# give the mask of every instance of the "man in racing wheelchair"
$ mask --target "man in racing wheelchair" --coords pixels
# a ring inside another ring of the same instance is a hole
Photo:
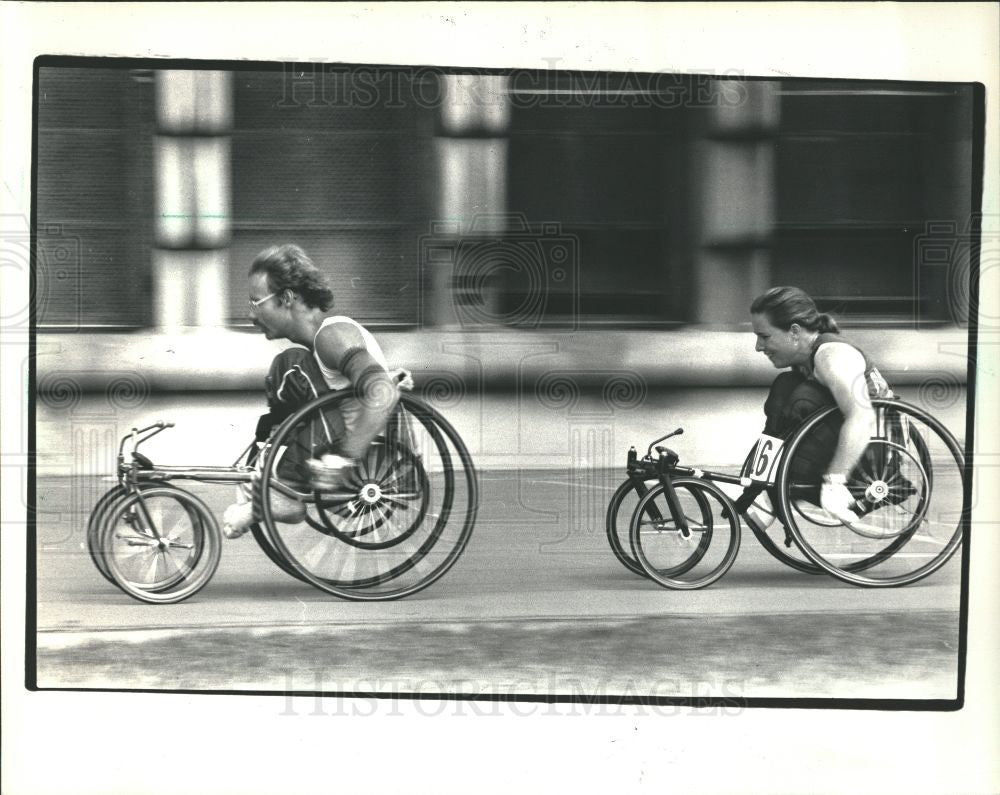
[[[865,353],[842,336],[834,319],[818,311],[812,298],[797,287],[775,287],[754,300],[750,310],[757,351],[765,354],[776,369],[790,368],[775,378],[764,406],[766,421],[764,434],[784,440],[789,438],[805,419],[821,408],[835,406],[841,411],[823,421],[800,448],[791,464],[791,475],[797,483],[815,483],[817,488],[798,494],[846,525],[854,523],[871,508],[848,489],[858,478],[860,468],[891,462],[874,462],[867,459],[879,453],[866,450],[877,421],[870,399],[894,397],[890,387]],[[764,531],[775,518],[767,492],[761,484],[749,487],[736,502],[736,507],[753,527]],[[890,502],[898,502],[914,492],[908,482]],[[904,430],[890,427],[889,432],[898,435]]]
[[[281,422],[302,406],[325,392],[353,387],[357,395],[322,417],[329,442],[321,447],[307,446],[313,456],[302,461],[291,451],[280,461],[278,470],[282,477],[309,488],[334,489],[380,433],[384,432],[402,389],[413,387],[408,373],[401,370],[390,373],[382,349],[368,330],[351,318],[332,314],[334,297],[325,277],[301,248],[293,244],[270,247],[257,255],[249,271],[249,306],[253,323],[269,339],[286,339],[301,346],[284,350],[272,361],[265,383],[269,411],[259,419],[255,439],[262,445]],[[236,502],[224,511],[223,530],[228,538],[243,536],[257,518],[248,492],[253,486],[243,489]],[[278,522],[299,522],[306,516],[304,503],[277,492],[270,495],[272,514]],[[254,485],[259,481],[259,462]]]

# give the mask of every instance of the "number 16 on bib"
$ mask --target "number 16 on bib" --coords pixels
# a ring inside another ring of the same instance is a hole
[[[773,483],[777,468],[777,463],[780,457],[780,452],[783,445],[783,440],[766,434],[761,434],[755,446],[753,458],[749,476],[752,480],[764,483]]]

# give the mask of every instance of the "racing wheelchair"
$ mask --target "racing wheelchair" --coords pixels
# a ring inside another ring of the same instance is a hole
[[[943,425],[921,409],[898,399],[873,399],[876,427],[862,456],[847,480],[858,519],[845,525],[820,508],[819,494],[823,475],[832,456],[843,419],[836,406],[817,410],[785,440],[762,435],[749,453],[738,476],[679,466],[679,455],[659,443],[682,432],[682,428],[653,441],[640,459],[634,448],[629,450],[625,479],[613,494],[606,513],[607,538],[617,559],[630,570],[667,588],[692,589],[707,586],[722,577],[735,562],[740,543],[741,520],[753,506],[758,516],[769,512],[776,520],[766,527],[747,521],[754,536],[775,559],[803,573],[828,573],[840,580],[860,586],[883,587],[911,584],[939,570],[960,547],[969,509],[968,474],[961,446]],[[717,483],[743,488],[734,500]]]
[[[86,542],[97,571],[127,594],[146,603],[177,603],[198,593],[211,579],[220,562],[222,538],[215,516],[199,497],[174,483],[182,480],[221,484],[250,484],[258,521],[250,530],[267,557],[286,573],[336,597],[362,601],[390,600],[409,596],[432,584],[453,566],[470,540],[478,508],[478,481],[471,457],[455,429],[434,409],[415,396],[402,394],[383,434],[373,441],[364,455],[332,485],[319,485],[310,478],[307,463],[328,451],[343,428],[343,412],[356,397],[350,389],[323,394],[285,418],[261,449],[253,441],[231,466],[158,466],[138,450],[139,446],[174,423],[161,422],[129,432],[120,442],[117,461],[118,484],[102,496],[90,514]],[[301,502],[301,521],[290,521],[274,506],[283,499]]]

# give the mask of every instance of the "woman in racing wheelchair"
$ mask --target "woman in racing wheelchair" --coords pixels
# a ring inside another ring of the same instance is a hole
[[[764,434],[787,440],[811,414],[824,407],[835,406],[841,411],[825,420],[799,448],[792,465],[792,476],[800,482],[818,484],[812,494],[799,495],[819,506],[837,520],[848,525],[857,522],[867,507],[848,490],[854,471],[862,462],[876,421],[871,399],[894,397],[891,388],[865,352],[842,336],[834,319],[818,310],[812,298],[798,287],[778,286],[757,297],[751,305],[751,321],[756,340],[755,350],[764,354],[776,369],[786,369],[773,382],[764,407],[766,419]],[[767,494],[752,486],[736,504],[749,524],[760,532],[774,519]],[[903,483],[899,500],[909,491]]]
[[[278,471],[291,482],[334,489],[343,474],[366,452],[374,438],[385,430],[401,389],[409,383],[403,370],[391,376],[381,347],[368,330],[352,319],[332,313],[334,297],[325,277],[301,248],[291,244],[268,248],[257,255],[249,270],[249,307],[253,324],[269,339],[286,339],[303,347],[287,349],[274,358],[265,382],[269,411],[258,422],[256,441],[263,443],[278,424],[302,406],[325,392],[353,387],[358,397],[340,403],[337,411],[324,413],[322,419],[332,440],[324,449],[312,449],[314,457],[296,461],[293,452],[279,464]],[[255,517],[248,486],[223,516],[223,531],[229,539],[243,535],[259,517]],[[278,521],[299,522],[306,513],[303,503],[277,492],[270,495],[272,516]]]
[[[656,460],[651,454],[654,445],[678,432],[657,439],[640,461],[632,450],[625,480],[614,493],[605,516],[609,545],[626,568],[669,588],[692,589],[710,584],[726,573],[739,546],[739,523],[733,526],[734,513],[741,516],[768,554],[792,568],[807,573],[827,572],[843,582],[869,587],[892,587],[914,583],[943,567],[960,546],[967,526],[969,490],[962,446],[942,423],[917,406],[898,399],[866,354],[840,334],[836,324],[798,287],[777,287],[755,299],[750,309],[757,350],[783,371],[773,382],[765,406],[765,429],[737,476],[678,466],[676,453],[663,449]],[[742,486],[744,492],[730,504],[721,498],[719,514],[708,500],[714,482]],[[668,492],[670,483],[684,485],[687,508]],[[684,522],[698,528],[698,535],[683,535]],[[621,534],[627,516],[628,545]],[[708,556],[718,546],[723,555]]]

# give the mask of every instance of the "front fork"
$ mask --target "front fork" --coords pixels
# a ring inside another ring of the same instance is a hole
[[[135,494],[138,508],[138,514],[135,518],[143,525],[135,528],[136,532],[144,535],[148,533],[157,541],[161,540],[162,536],[151,515],[142,493],[143,489],[139,485],[133,469],[127,479],[127,488]]]
[[[670,514],[682,537],[686,539],[690,537],[691,533],[686,517],[679,503],[671,477],[671,472],[678,459],[675,454],[665,451],[660,456],[656,466],[656,476],[663,488]],[[635,461],[630,454],[628,465],[628,476],[640,500],[650,491],[645,484],[650,472],[639,465]],[[655,503],[651,502],[647,508],[650,518],[655,522],[663,522],[664,518]]]
[[[660,483],[662,484],[672,518],[682,538],[686,539],[690,538],[691,532],[684,513],[680,506],[670,475],[671,464],[663,462],[666,456],[661,456],[660,467]]]

